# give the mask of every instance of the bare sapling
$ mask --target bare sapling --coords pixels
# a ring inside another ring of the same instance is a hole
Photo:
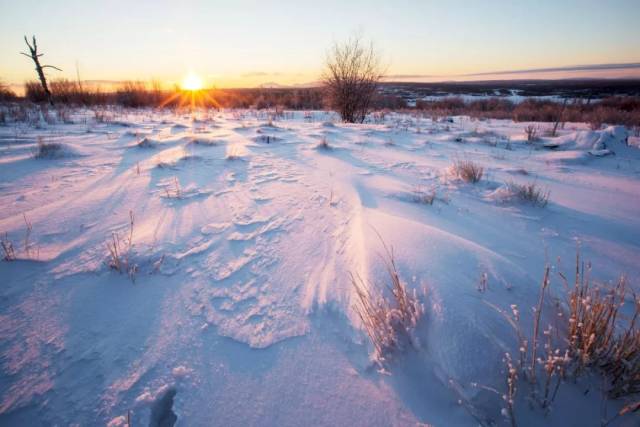
[[[24,36],[25,43],[26,43],[29,49],[29,53],[19,52],[22,54],[32,59],[35,65],[36,69],[41,85],[46,97],[48,102],[53,105],[52,95],[48,86],[47,80],[44,71],[45,68],[51,68],[62,72],[62,70],[54,66],[50,65],[41,65],[39,58],[43,56],[43,53],[38,53],[37,41],[35,36],[32,36],[32,43],[30,44],[26,36]]]
[[[373,99],[379,83],[384,74],[378,54],[372,44],[365,45],[360,37],[353,37],[344,43],[335,43],[327,54],[322,80],[332,107],[337,111],[343,122],[354,123],[363,123],[370,110]]]

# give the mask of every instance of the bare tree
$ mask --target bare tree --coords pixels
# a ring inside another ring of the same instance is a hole
[[[63,70],[51,65],[40,65],[39,57],[45,55],[37,52],[37,44],[35,36],[32,36],[32,44],[30,44],[26,36],[24,36],[24,40],[28,47],[30,52],[29,54],[20,51],[20,53],[30,58],[34,61],[39,78],[44,92],[47,99],[52,106],[53,102],[50,90],[49,90],[45,74],[44,73],[44,68],[52,68],[61,71]]]
[[[325,70],[322,76],[323,83],[327,91],[331,105],[340,115],[343,121],[351,123],[362,123],[369,111],[374,94],[384,73],[379,56],[372,43],[365,45],[360,37],[353,37],[343,43],[335,43],[329,51],[326,59]]]

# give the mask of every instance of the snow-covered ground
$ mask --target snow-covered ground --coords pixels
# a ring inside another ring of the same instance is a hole
[[[461,117],[440,121],[391,114],[380,124],[344,125],[328,112],[292,113],[270,123],[265,113],[249,111],[186,115],[139,110],[114,112],[113,120],[98,124],[89,110],[75,112],[70,124],[9,124],[0,128],[0,230],[13,245],[17,260],[0,263],[0,425],[127,425],[162,425],[157,419],[173,411],[180,426],[312,425],[375,426],[428,424],[440,426],[508,425],[500,395],[505,389],[503,354],[517,347],[512,328],[488,303],[504,309],[516,303],[529,326],[546,262],[553,266],[552,293],[563,294],[556,272],[571,274],[578,246],[583,259],[592,261],[594,278],[610,282],[625,272],[637,291],[640,263],[640,151],[625,129],[612,127],[595,132],[580,124],[567,124],[557,137],[526,144],[525,124],[499,120],[475,121]],[[426,313],[419,326],[419,346],[395,358],[384,371],[371,361],[372,348],[351,306],[355,303],[350,272],[384,285],[386,278],[379,235],[393,250],[402,279],[423,296]],[[602,416],[602,396],[596,388],[584,383],[563,385],[549,414],[530,408],[522,395],[517,413],[518,425],[597,426]],[[533,183],[551,192],[546,208],[517,200],[507,182]],[[110,268],[108,245],[116,234],[125,253],[127,237],[133,236],[128,260],[133,279]],[[450,166],[460,160],[472,160],[485,168],[483,178],[476,185],[459,180]],[[38,142],[62,144],[46,158],[34,158]],[[612,425],[639,425],[632,414]],[[423,203],[423,195],[435,195],[433,204]],[[620,408],[620,402],[610,402],[609,414]],[[551,125],[539,124],[541,134]]]

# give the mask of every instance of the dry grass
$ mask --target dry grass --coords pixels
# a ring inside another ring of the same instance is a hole
[[[63,146],[59,143],[49,142],[45,142],[42,137],[38,137],[37,144],[37,148],[35,152],[34,157],[38,159],[50,159],[55,158],[61,155]]]
[[[632,294],[634,307],[630,318],[625,318],[619,310],[627,303],[628,290],[625,278],[621,277],[614,286],[595,285],[590,282],[589,276],[590,266],[581,266],[579,256],[577,256],[574,284],[569,293],[567,324],[567,337],[569,354],[573,363],[573,375],[579,375],[588,368],[597,368],[607,377],[609,384],[608,395],[613,398],[624,397],[640,393],[640,329],[637,324],[640,313],[640,298]],[[566,277],[562,274],[565,286],[569,286]]]
[[[543,308],[550,285],[550,268],[546,266],[540,290],[538,303],[533,312],[533,332],[527,340],[519,325],[520,315],[517,307],[513,305],[511,314],[487,302],[487,304],[498,311],[516,331],[520,357],[517,364],[511,363],[511,358],[507,354],[507,391],[504,397],[505,401],[504,414],[515,424],[515,413],[512,397],[515,393],[516,386],[514,382],[524,379],[530,391],[529,401],[546,410],[553,404],[561,384],[570,378],[576,379],[585,374],[599,373],[602,377],[606,396],[612,399],[637,399],[640,389],[640,329],[637,324],[640,317],[640,298],[627,292],[626,280],[622,277],[614,286],[596,285],[589,280],[590,266],[582,264],[578,253],[576,259],[575,278],[572,286],[563,274],[559,273],[568,297],[564,305],[557,299],[555,306],[556,312],[548,316],[544,315]],[[626,404],[613,418],[640,411],[640,402]],[[630,303],[630,316],[624,316],[621,310]],[[548,324],[543,330],[541,324]]]
[[[328,140],[325,135],[317,144],[316,147],[318,149],[327,150],[331,149],[331,148],[328,142]]]
[[[435,190],[425,190],[417,186],[412,193],[412,201],[415,203],[430,205],[433,205],[437,195]]]
[[[524,184],[519,184],[511,181],[506,184],[509,191],[520,200],[533,204],[535,206],[544,207],[548,204],[550,193],[550,191],[541,187],[535,182]]]
[[[532,125],[527,125],[529,126],[525,127],[524,131],[526,135],[526,142],[531,143],[538,140],[538,128]]]
[[[357,298],[354,308],[374,347],[376,360],[380,363],[384,363],[396,352],[401,350],[412,342],[411,334],[424,312],[424,308],[415,290],[410,291],[399,276],[392,250],[389,250],[383,243],[386,253],[384,260],[386,269],[389,276],[389,283],[381,287],[365,282],[361,277],[352,275],[351,279]]]
[[[0,237],[0,246],[2,247],[4,255],[3,259],[6,261],[12,261],[16,260],[16,256],[15,251],[13,244],[9,239],[7,233],[4,233],[4,235]]]
[[[135,276],[138,269],[137,265],[132,262],[130,258],[133,244],[134,218],[133,212],[130,210],[130,226],[128,238],[121,239],[116,232],[112,232],[111,240],[106,243],[109,254],[109,259],[108,264],[109,268],[117,271],[120,273],[126,273],[132,282],[135,282]]]
[[[464,181],[470,183],[476,183],[480,181],[482,177],[484,172],[484,168],[478,164],[468,160],[456,160],[453,165],[453,171],[455,175]]]

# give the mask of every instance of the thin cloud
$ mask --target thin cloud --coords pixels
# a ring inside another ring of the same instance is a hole
[[[432,78],[443,77],[438,75],[418,74],[391,74],[389,75],[385,75],[384,78],[388,79],[392,78],[403,79],[427,78]]]
[[[255,72],[249,72],[241,75],[241,77],[246,78],[257,77],[276,76],[280,76],[283,74],[279,72],[276,72],[255,71],[253,71]]]
[[[473,73],[460,75],[463,76],[470,77],[477,76],[498,75],[521,74],[533,73],[554,72],[592,71],[612,70],[629,69],[640,69],[640,63],[612,63],[608,64],[595,64],[557,67],[525,69],[513,70],[507,70],[492,72]]]

